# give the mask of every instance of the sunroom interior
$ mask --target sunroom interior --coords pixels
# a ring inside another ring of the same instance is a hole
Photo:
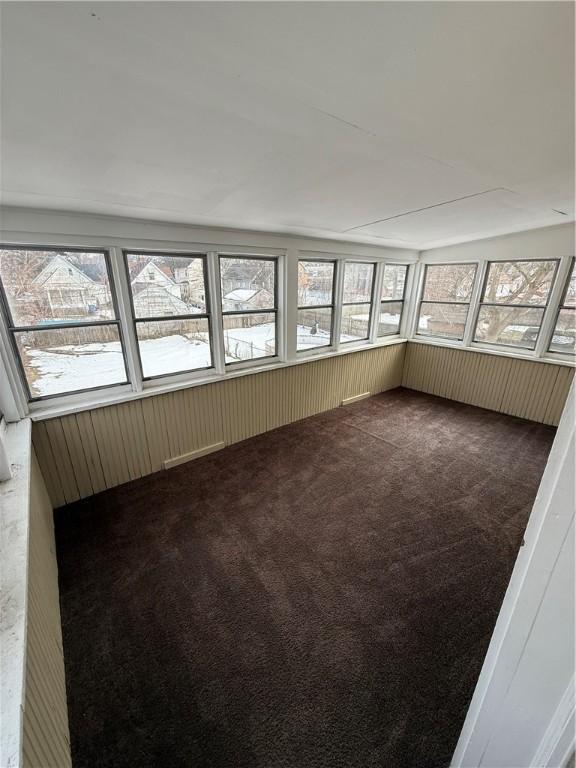
[[[568,3],[237,3],[47,3],[3,4],[7,109],[2,117],[3,191],[0,244],[0,485],[3,578],[1,765],[41,768],[149,766],[235,768],[447,768],[566,768],[574,758],[574,483],[576,280],[573,215],[573,9]],[[358,82],[400,93],[379,67],[396,60],[403,89],[451,105],[460,97],[481,107],[457,115],[462,135],[437,114],[423,126],[408,103],[405,122]],[[168,126],[147,110],[151,98],[194,127]],[[357,57],[351,75],[337,54],[346,40]],[[185,85],[186,75],[204,60],[206,82]],[[526,74],[546,65],[547,76],[522,90]],[[370,58],[364,50],[383,34],[388,46]],[[25,129],[38,103],[50,119]],[[65,120],[82,91],[86,112]],[[102,105],[115,117],[116,131],[99,116]],[[438,34],[459,33],[439,51]],[[483,56],[488,33],[493,47],[489,66]],[[450,80],[450,94],[437,85],[440,74]],[[101,54],[109,82],[93,64]],[[536,103],[539,129],[527,126]],[[409,32],[420,45],[403,49]],[[309,34],[294,50],[303,23]],[[150,62],[141,46],[155,42]],[[511,44],[520,64],[510,66]]]

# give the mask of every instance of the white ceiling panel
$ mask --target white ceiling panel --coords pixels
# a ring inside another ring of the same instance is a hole
[[[574,216],[574,7],[568,2],[431,2],[187,3],[128,2],[2,3],[1,191],[3,204],[134,216],[190,223],[264,229],[419,247],[558,223]],[[470,195],[508,189],[508,196],[490,192],[483,201]],[[450,209],[438,204],[467,197]]]

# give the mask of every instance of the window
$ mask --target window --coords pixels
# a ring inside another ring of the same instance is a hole
[[[111,283],[107,252],[89,250],[0,247],[0,279],[3,309],[29,397],[35,399],[127,383],[127,376],[115,298]]]
[[[345,262],[344,267],[344,281],[340,338],[340,343],[345,343],[369,338],[369,334],[375,264],[371,263]]]
[[[380,337],[399,333],[403,307],[408,269],[408,265],[400,265],[386,264],[384,269],[377,334]]]
[[[418,315],[417,334],[459,340],[463,339],[476,271],[476,264],[440,264],[438,265],[426,265],[423,289]]]
[[[206,288],[206,257],[202,255],[177,255],[136,252],[126,252],[125,256],[139,353],[144,379],[204,369],[212,367],[212,356],[209,311],[205,300]]]
[[[573,261],[571,272],[565,288],[564,294],[558,314],[553,334],[549,348],[549,351],[553,352],[574,354],[576,347],[575,343],[576,335],[576,263]]]
[[[224,256],[220,256],[220,273],[225,361],[227,365],[260,358],[273,357],[277,355],[277,275],[277,258]]]
[[[536,261],[493,262],[489,264],[479,310],[474,340],[486,343],[534,350],[540,332],[543,316],[557,268],[557,261],[552,260]]]
[[[297,337],[297,351],[303,351],[332,344],[334,306],[333,302],[335,277],[336,273],[335,262],[331,261],[322,261],[300,260],[298,264],[298,314]]]

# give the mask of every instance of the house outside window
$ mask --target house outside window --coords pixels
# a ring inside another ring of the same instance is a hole
[[[52,249],[0,246],[0,283],[2,290],[2,308],[25,387],[31,400],[128,383],[122,339],[108,261],[108,254],[101,250]]]
[[[223,336],[226,365],[232,365],[246,361],[277,356],[277,259],[271,257],[229,256],[221,255],[219,259]]]
[[[206,257],[202,254],[169,254],[134,252],[126,252],[125,255],[142,375],[145,380],[174,374],[212,368],[213,359],[209,309],[205,300],[206,292]]]

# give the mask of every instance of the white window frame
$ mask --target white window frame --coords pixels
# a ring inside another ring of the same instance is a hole
[[[211,312],[211,288],[209,282],[208,257],[207,252],[183,252],[146,250],[122,249],[121,256],[123,277],[123,288],[127,289],[127,313],[130,318],[131,331],[130,338],[133,345],[130,356],[136,377],[143,387],[149,386],[157,382],[184,376],[185,377],[199,373],[208,373],[215,369],[215,363],[213,319]],[[136,317],[133,301],[134,297],[131,287],[128,260],[129,255],[137,255],[165,257],[179,257],[185,259],[201,259],[203,266],[203,273],[206,309],[203,313],[154,318],[155,317]],[[185,320],[187,319],[207,319],[211,360],[211,365],[201,368],[170,372],[153,376],[144,376],[140,349],[137,333],[137,323],[146,323]]]
[[[472,350],[481,353],[542,361],[574,368],[575,362],[570,353],[547,353],[548,340],[552,335],[558,308],[574,255],[573,249],[564,243],[558,247],[552,238],[551,254],[531,252],[526,258],[514,241],[501,245],[483,259],[480,240],[475,243],[470,254],[463,253],[460,246],[453,257],[443,249],[421,253],[375,245],[325,240],[273,233],[223,230],[185,225],[53,212],[11,211],[7,209],[1,241],[11,247],[72,248],[109,251],[120,322],[124,337],[130,384],[28,403],[3,319],[0,324],[0,404],[8,422],[29,416],[36,420],[44,419],[287,366],[306,364],[311,360],[352,353],[362,349],[398,344],[410,340],[418,343]],[[214,369],[171,375],[142,382],[130,308],[130,294],[122,258],[123,251],[143,252],[207,254],[208,292],[212,322]],[[539,344],[534,352],[471,342],[487,261],[508,261],[544,258],[548,256],[561,259],[543,321]],[[232,366],[224,366],[218,261],[219,255],[278,256],[278,357],[257,359]],[[415,328],[425,264],[473,264],[477,267],[464,338],[457,342],[446,338],[415,335]],[[296,353],[298,259],[316,261],[336,261],[333,345]],[[368,339],[340,344],[340,336],[344,264],[349,261],[376,264],[371,306],[370,335]],[[399,335],[376,337],[379,302],[384,267],[387,263],[409,265]]]
[[[374,323],[375,313],[374,308],[378,277],[381,291],[382,266],[378,272],[378,268],[379,262],[371,259],[351,258],[343,260],[340,271],[341,273],[341,278],[338,285],[337,303],[338,307],[338,334],[335,340],[337,349],[355,347],[359,345],[374,344],[376,331]],[[370,265],[372,268],[372,275],[371,292],[369,301],[355,302],[343,302],[345,271],[348,264],[355,264]],[[365,338],[341,342],[341,326],[344,306],[359,306],[369,304],[368,332]]]
[[[300,262],[325,263],[333,264],[334,268],[334,272],[332,284],[332,305],[305,306],[301,306],[298,301],[298,288],[296,284],[296,305],[295,326],[297,329],[299,312],[301,309],[332,308],[331,336],[330,344],[303,350],[298,350],[296,343],[294,350],[296,355],[300,358],[306,356],[311,356],[318,352],[328,352],[336,349],[336,337],[335,333],[337,304],[337,298],[339,274],[342,262],[335,256],[322,256],[298,255],[296,262],[296,282],[298,279],[298,269]]]
[[[494,255],[487,258],[439,258],[428,254],[412,268],[412,284],[406,320],[407,326],[404,336],[410,341],[425,344],[463,349],[500,356],[554,363],[571,367],[576,367],[576,360],[571,353],[548,352],[549,340],[553,334],[557,314],[574,257],[573,253],[556,254],[552,256],[542,255],[532,255],[524,257],[521,252],[508,255]],[[536,348],[532,350],[508,346],[473,341],[481,297],[489,263],[523,261],[542,261],[553,260],[559,262],[545,311]],[[425,336],[417,333],[417,327],[421,297],[423,293],[425,267],[429,265],[445,265],[447,264],[476,264],[477,266],[464,337],[461,341],[430,335]]]
[[[560,258],[527,258],[489,259],[484,262],[481,281],[478,281],[479,287],[474,315],[474,320],[469,344],[474,347],[479,347],[493,349],[519,351],[525,353],[534,353],[542,347],[542,342],[545,320],[550,308],[552,295],[557,284],[560,265]],[[537,262],[555,262],[555,268],[549,293],[545,305],[529,305],[500,303],[496,304],[482,302],[485,292],[491,264],[507,264]],[[484,306],[496,306],[511,309],[515,308],[522,309],[544,309],[534,349],[523,348],[519,346],[500,344],[493,342],[476,341],[475,337],[481,309]]]
[[[114,317],[104,321],[80,321],[73,323],[57,323],[48,327],[18,325],[14,320],[7,294],[0,278],[0,324],[2,328],[1,345],[11,352],[10,367],[18,382],[18,393],[14,398],[21,398],[29,404],[51,402],[57,399],[65,399],[77,396],[85,396],[95,392],[109,391],[114,392],[124,390],[131,385],[126,344],[117,291],[113,273],[111,251],[106,247],[56,245],[2,242],[0,248],[5,250],[58,251],[101,254],[104,259]],[[112,384],[86,388],[75,391],[68,391],[46,395],[35,396],[32,392],[25,373],[23,360],[17,346],[16,333],[37,332],[52,330],[72,330],[76,328],[88,328],[112,325],[117,327],[126,377],[126,381]]]
[[[374,332],[375,340],[379,340],[400,335],[404,324],[407,306],[407,302],[410,296],[409,285],[409,279],[413,271],[413,266],[408,263],[396,262],[387,260],[377,265],[377,285],[378,293],[376,294],[379,298],[375,300],[376,306],[374,312],[375,317],[374,328]],[[405,267],[405,279],[403,287],[402,299],[382,299],[382,293],[385,269],[389,266],[393,267],[400,266]],[[391,333],[378,336],[379,319],[383,304],[391,304],[398,303],[402,304],[400,316],[398,333]]]
[[[286,360],[285,350],[284,317],[281,309],[284,305],[283,297],[284,287],[283,281],[284,263],[284,258],[280,255],[260,253],[219,251],[217,255],[217,283],[216,287],[220,309],[220,319],[218,331],[221,337],[220,343],[223,354],[224,371],[235,370],[244,370]],[[275,268],[274,309],[227,311],[222,310],[222,295],[220,265],[222,258],[232,258],[250,260],[274,261]],[[275,355],[265,356],[248,360],[229,363],[225,362],[223,318],[228,315],[243,315],[245,314],[274,314],[276,327],[275,332]]]
[[[416,304],[414,311],[412,331],[411,336],[417,341],[429,339],[447,343],[451,345],[463,346],[467,337],[471,317],[473,308],[472,302],[475,295],[478,282],[479,266],[477,261],[471,261],[460,260],[452,262],[448,261],[434,262],[427,262],[420,265],[419,285]],[[424,299],[424,293],[426,282],[426,275],[429,267],[464,266],[468,266],[473,264],[475,268],[473,283],[470,295],[470,299],[468,302],[458,301],[433,301]],[[468,306],[462,339],[458,339],[444,336],[435,336],[432,334],[422,334],[418,332],[419,322],[422,303],[451,304],[462,306]]]
[[[563,353],[550,350],[550,348],[560,313],[561,309],[572,309],[576,314],[576,308],[565,306],[564,302],[568,291],[572,270],[576,268],[576,257],[571,257],[560,261],[556,277],[556,284],[550,294],[550,303],[555,309],[555,311],[550,310],[544,318],[540,335],[541,345],[540,353],[558,360],[574,359],[574,354],[569,352]],[[551,296],[554,292],[554,303]]]

